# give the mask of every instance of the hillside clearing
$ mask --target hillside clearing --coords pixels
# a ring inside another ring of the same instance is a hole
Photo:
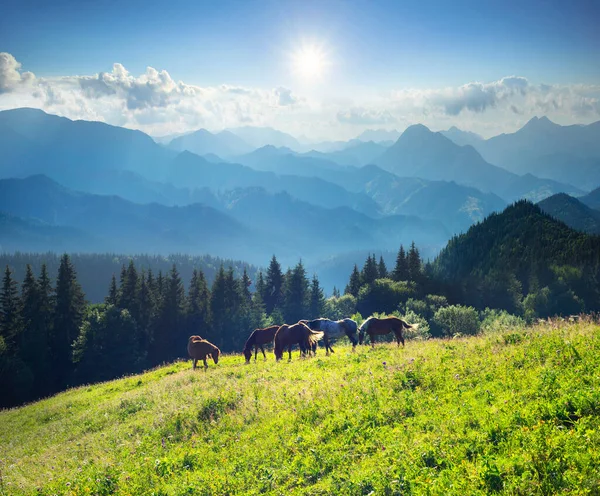
[[[167,495],[202,494],[485,494],[499,491],[514,494],[600,494],[600,326],[590,322],[545,324],[512,332],[460,339],[408,342],[404,350],[388,343],[371,348],[337,346],[335,355],[300,360],[296,350],[293,361],[276,363],[271,352],[266,360],[244,365],[242,356],[225,356],[206,371],[192,371],[190,362],[180,362],[140,375],[69,391],[24,407],[0,412],[0,494],[144,494]]]

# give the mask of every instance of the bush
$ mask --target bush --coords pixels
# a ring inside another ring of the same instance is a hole
[[[331,297],[326,300],[324,311],[324,317],[334,320],[338,320],[349,317],[356,312],[356,303],[357,301],[355,297],[349,294],[346,294],[339,297]]]
[[[467,307],[460,305],[451,305],[451,306],[440,308],[435,314],[433,320],[436,325],[442,330],[442,334],[446,336],[452,337],[456,335],[475,335],[479,333],[481,325],[477,311],[472,307]]]
[[[358,311],[363,315],[371,315],[377,312],[391,313],[398,309],[399,305],[404,304],[409,298],[415,294],[415,284],[404,281],[397,282],[390,279],[377,279],[373,284],[365,285],[360,289],[358,297],[357,306]]]
[[[525,327],[526,323],[524,319],[518,316],[513,315],[504,310],[500,310],[487,308],[481,313],[481,321],[482,319],[481,328],[482,332],[487,334],[490,333],[501,332],[511,330],[519,330]]]
[[[418,324],[418,327],[415,329],[404,330],[404,335],[407,340],[425,340],[431,337],[429,324],[425,318],[409,309],[404,315],[398,315],[398,317],[404,320],[410,324]]]

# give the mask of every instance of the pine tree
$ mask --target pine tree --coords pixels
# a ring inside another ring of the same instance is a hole
[[[32,371],[34,376],[34,380],[39,378],[39,365],[47,362],[47,337],[44,333],[40,321],[40,292],[39,285],[34,276],[31,266],[28,264],[26,267],[26,272],[24,280],[21,287],[21,294],[22,308],[21,312],[22,322],[22,331],[19,343],[19,349],[20,355],[23,360]]]
[[[141,344],[142,348],[147,352],[150,348],[152,336],[152,324],[155,313],[155,304],[154,295],[151,284],[150,286],[151,274],[149,271],[148,277],[146,277],[143,271],[140,277],[140,285],[138,301],[139,305],[138,309],[139,313],[137,324],[139,329]]]
[[[50,339],[50,350],[52,358],[52,367],[55,387],[62,388],[67,385],[72,368],[72,344],[77,339],[83,319],[85,308],[85,300],[83,292],[76,278],[76,272],[68,255],[64,254],[61,258],[56,285],[56,299],[52,332]]]
[[[38,281],[38,319],[37,323],[39,327],[37,330],[38,339],[40,339],[40,349],[43,345],[44,351],[43,356],[45,360],[36,361],[36,368],[34,370],[35,376],[36,392],[39,397],[48,394],[52,391],[52,375],[50,371],[52,366],[49,346],[54,317],[55,301],[54,291],[51,280],[48,275],[47,267],[44,262],[41,267],[40,274]],[[40,370],[38,374],[35,370]]]
[[[241,291],[243,298],[245,302],[250,303],[252,296],[250,289],[252,282],[249,276],[248,276],[246,267],[244,267],[243,275],[241,281]]]
[[[322,317],[325,305],[325,299],[323,291],[320,286],[319,281],[316,275],[313,275],[313,277],[310,289],[310,297],[309,314],[309,318],[313,319]]]
[[[111,280],[108,296],[105,299],[105,303],[107,304],[116,306],[118,303],[118,297],[119,291],[118,289],[115,275],[113,273]]]
[[[418,250],[416,247],[414,242],[412,242],[408,253],[407,260],[409,279],[418,283],[420,283],[422,278],[422,267],[420,255]]]
[[[403,246],[401,244],[396,260],[396,264],[392,274],[392,279],[396,281],[404,281],[409,280],[409,275],[408,262],[405,251]]]
[[[382,279],[388,277],[388,273],[386,265],[384,260],[382,256],[380,256],[380,258],[378,266],[378,277]]]
[[[18,285],[12,276],[12,272],[8,266],[6,266],[3,279],[2,288],[0,295],[0,335],[3,339],[8,352],[11,356],[15,356],[17,353],[18,342],[22,328],[21,317],[20,313],[21,307],[21,303],[18,292]]]
[[[258,273],[256,282],[255,287],[255,294],[259,294],[263,305],[264,305],[265,296],[266,292],[266,286],[263,275],[262,271],[259,271]]]
[[[341,296],[339,289],[335,286],[333,288],[332,295],[333,297],[338,298]]]
[[[162,277],[163,291],[162,298],[159,304],[156,318],[153,325],[152,334],[152,342],[150,358],[152,364],[156,364],[174,359],[185,355],[187,339],[185,335],[184,315],[185,309],[185,293],[183,285],[175,264],[174,263],[168,277]],[[159,279],[163,275],[159,274]]]
[[[306,272],[300,260],[293,270],[289,271],[285,279],[285,297],[283,311],[286,322],[296,322],[307,317],[309,302],[309,282],[306,276]]]
[[[139,298],[138,300],[139,283],[137,271],[133,260],[130,260],[127,268],[122,276],[123,279],[121,283],[118,305],[121,309],[127,309],[136,322],[139,320]]]
[[[276,258],[273,254],[266,276],[264,301],[267,314],[271,314],[276,307],[282,306],[283,285],[284,279],[281,267]]]
[[[223,265],[221,265],[214,279],[210,295],[210,308],[212,319],[212,342],[222,348],[227,323],[226,316],[228,309],[226,279],[225,271]]]
[[[351,274],[349,282],[345,289],[344,293],[349,294],[357,298],[361,285],[361,275],[356,264],[355,265],[352,274]]]
[[[203,272],[194,268],[192,275],[188,294],[187,305],[187,334],[192,335],[199,335],[206,338],[211,338],[210,319],[210,293]]]
[[[366,261],[361,274],[361,284],[370,284],[374,283],[377,278],[379,274],[376,259],[374,253],[373,256],[369,255]]]

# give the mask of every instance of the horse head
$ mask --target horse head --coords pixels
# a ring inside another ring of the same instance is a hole
[[[213,352],[212,350],[211,356],[215,364],[217,364],[219,359],[220,351],[215,345]]]
[[[246,362],[244,363],[249,364],[252,356],[252,351],[250,347],[246,347],[248,348],[244,348],[243,352]]]
[[[353,347],[357,345],[359,338],[357,330],[358,326],[354,320],[347,318],[348,319],[343,319],[344,327],[347,336],[351,342]]]
[[[371,317],[370,317],[366,320],[365,320],[358,330],[358,341],[361,346],[364,342],[365,334],[370,324]]]

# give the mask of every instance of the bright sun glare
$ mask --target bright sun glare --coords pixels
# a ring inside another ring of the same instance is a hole
[[[323,77],[327,65],[326,54],[321,48],[315,45],[308,45],[302,47],[293,54],[293,60],[294,72],[307,81],[315,81]]]

